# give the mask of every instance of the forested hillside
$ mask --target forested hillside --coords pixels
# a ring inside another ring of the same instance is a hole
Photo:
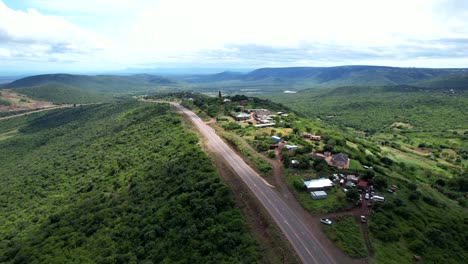
[[[352,127],[359,130],[375,132],[391,125],[395,122],[405,122],[420,129],[437,130],[466,128],[468,98],[465,92],[461,91],[453,93],[436,89],[432,90],[408,86],[374,87],[357,87],[351,86],[322,91],[309,90],[294,94],[286,94],[270,96],[273,100],[284,104],[310,117],[317,117],[337,125]]]
[[[147,104],[135,102],[84,106],[0,121],[0,182],[0,262],[7,263],[251,263],[256,261],[256,248],[226,186],[221,183],[210,161],[197,144],[197,136],[182,128],[179,116],[171,111],[167,105]]]
[[[92,92],[82,91],[78,89],[64,85],[56,83],[50,83],[39,86],[36,86],[28,88],[19,88],[14,90],[19,93],[24,94],[32,98],[52,102],[57,104],[68,103],[72,103],[81,104],[92,103],[105,102],[111,100],[111,96],[106,96],[101,94],[97,94]]]
[[[167,89],[171,90],[173,89],[180,88],[180,86],[176,81],[163,77],[143,74],[128,76],[106,75],[99,75],[95,76],[87,75],[55,74],[47,74],[43,75],[39,75],[26,77],[7,84],[2,85],[3,88],[17,89],[18,88],[28,88],[53,84],[57,85],[57,84],[85,92],[88,92],[100,94],[128,94],[152,91],[163,91]]]

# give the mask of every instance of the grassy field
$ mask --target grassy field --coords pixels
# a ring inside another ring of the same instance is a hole
[[[358,258],[367,256],[367,250],[361,232],[360,227],[353,215],[346,215],[334,219],[333,225],[324,225],[323,228],[324,233],[333,241],[335,242],[337,246],[350,256]]]

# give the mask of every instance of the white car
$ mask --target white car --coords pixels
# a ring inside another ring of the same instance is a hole
[[[332,223],[332,221],[331,220],[322,218],[321,220],[320,218],[320,222],[324,224],[331,225]]]
[[[363,215],[361,215],[360,220],[361,218],[361,222],[366,223],[367,221],[366,217]]]
[[[369,193],[366,193],[365,195],[365,199],[368,200],[369,198]]]

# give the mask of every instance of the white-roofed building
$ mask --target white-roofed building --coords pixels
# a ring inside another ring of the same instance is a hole
[[[304,184],[308,190],[323,190],[331,188],[333,186],[333,182],[330,180],[326,178],[321,178],[317,179],[313,179],[308,181],[304,181]]]

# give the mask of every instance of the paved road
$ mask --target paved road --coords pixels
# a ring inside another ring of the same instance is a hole
[[[303,263],[315,263],[319,264],[338,263],[336,259],[325,250],[325,249],[309,230],[306,224],[306,220],[292,211],[275,191],[252,169],[215,133],[213,129],[204,123],[196,114],[176,103],[172,104],[185,113],[199,129],[203,136],[207,139],[213,150],[221,155],[243,180],[263,205],[291,243]]]
[[[49,107],[37,110],[30,111],[22,113],[9,116],[4,117],[0,117],[0,120],[4,120],[14,118],[21,116],[27,115],[29,114],[41,112],[46,111],[63,108],[68,108],[74,106],[72,105],[63,105],[59,106]]]

